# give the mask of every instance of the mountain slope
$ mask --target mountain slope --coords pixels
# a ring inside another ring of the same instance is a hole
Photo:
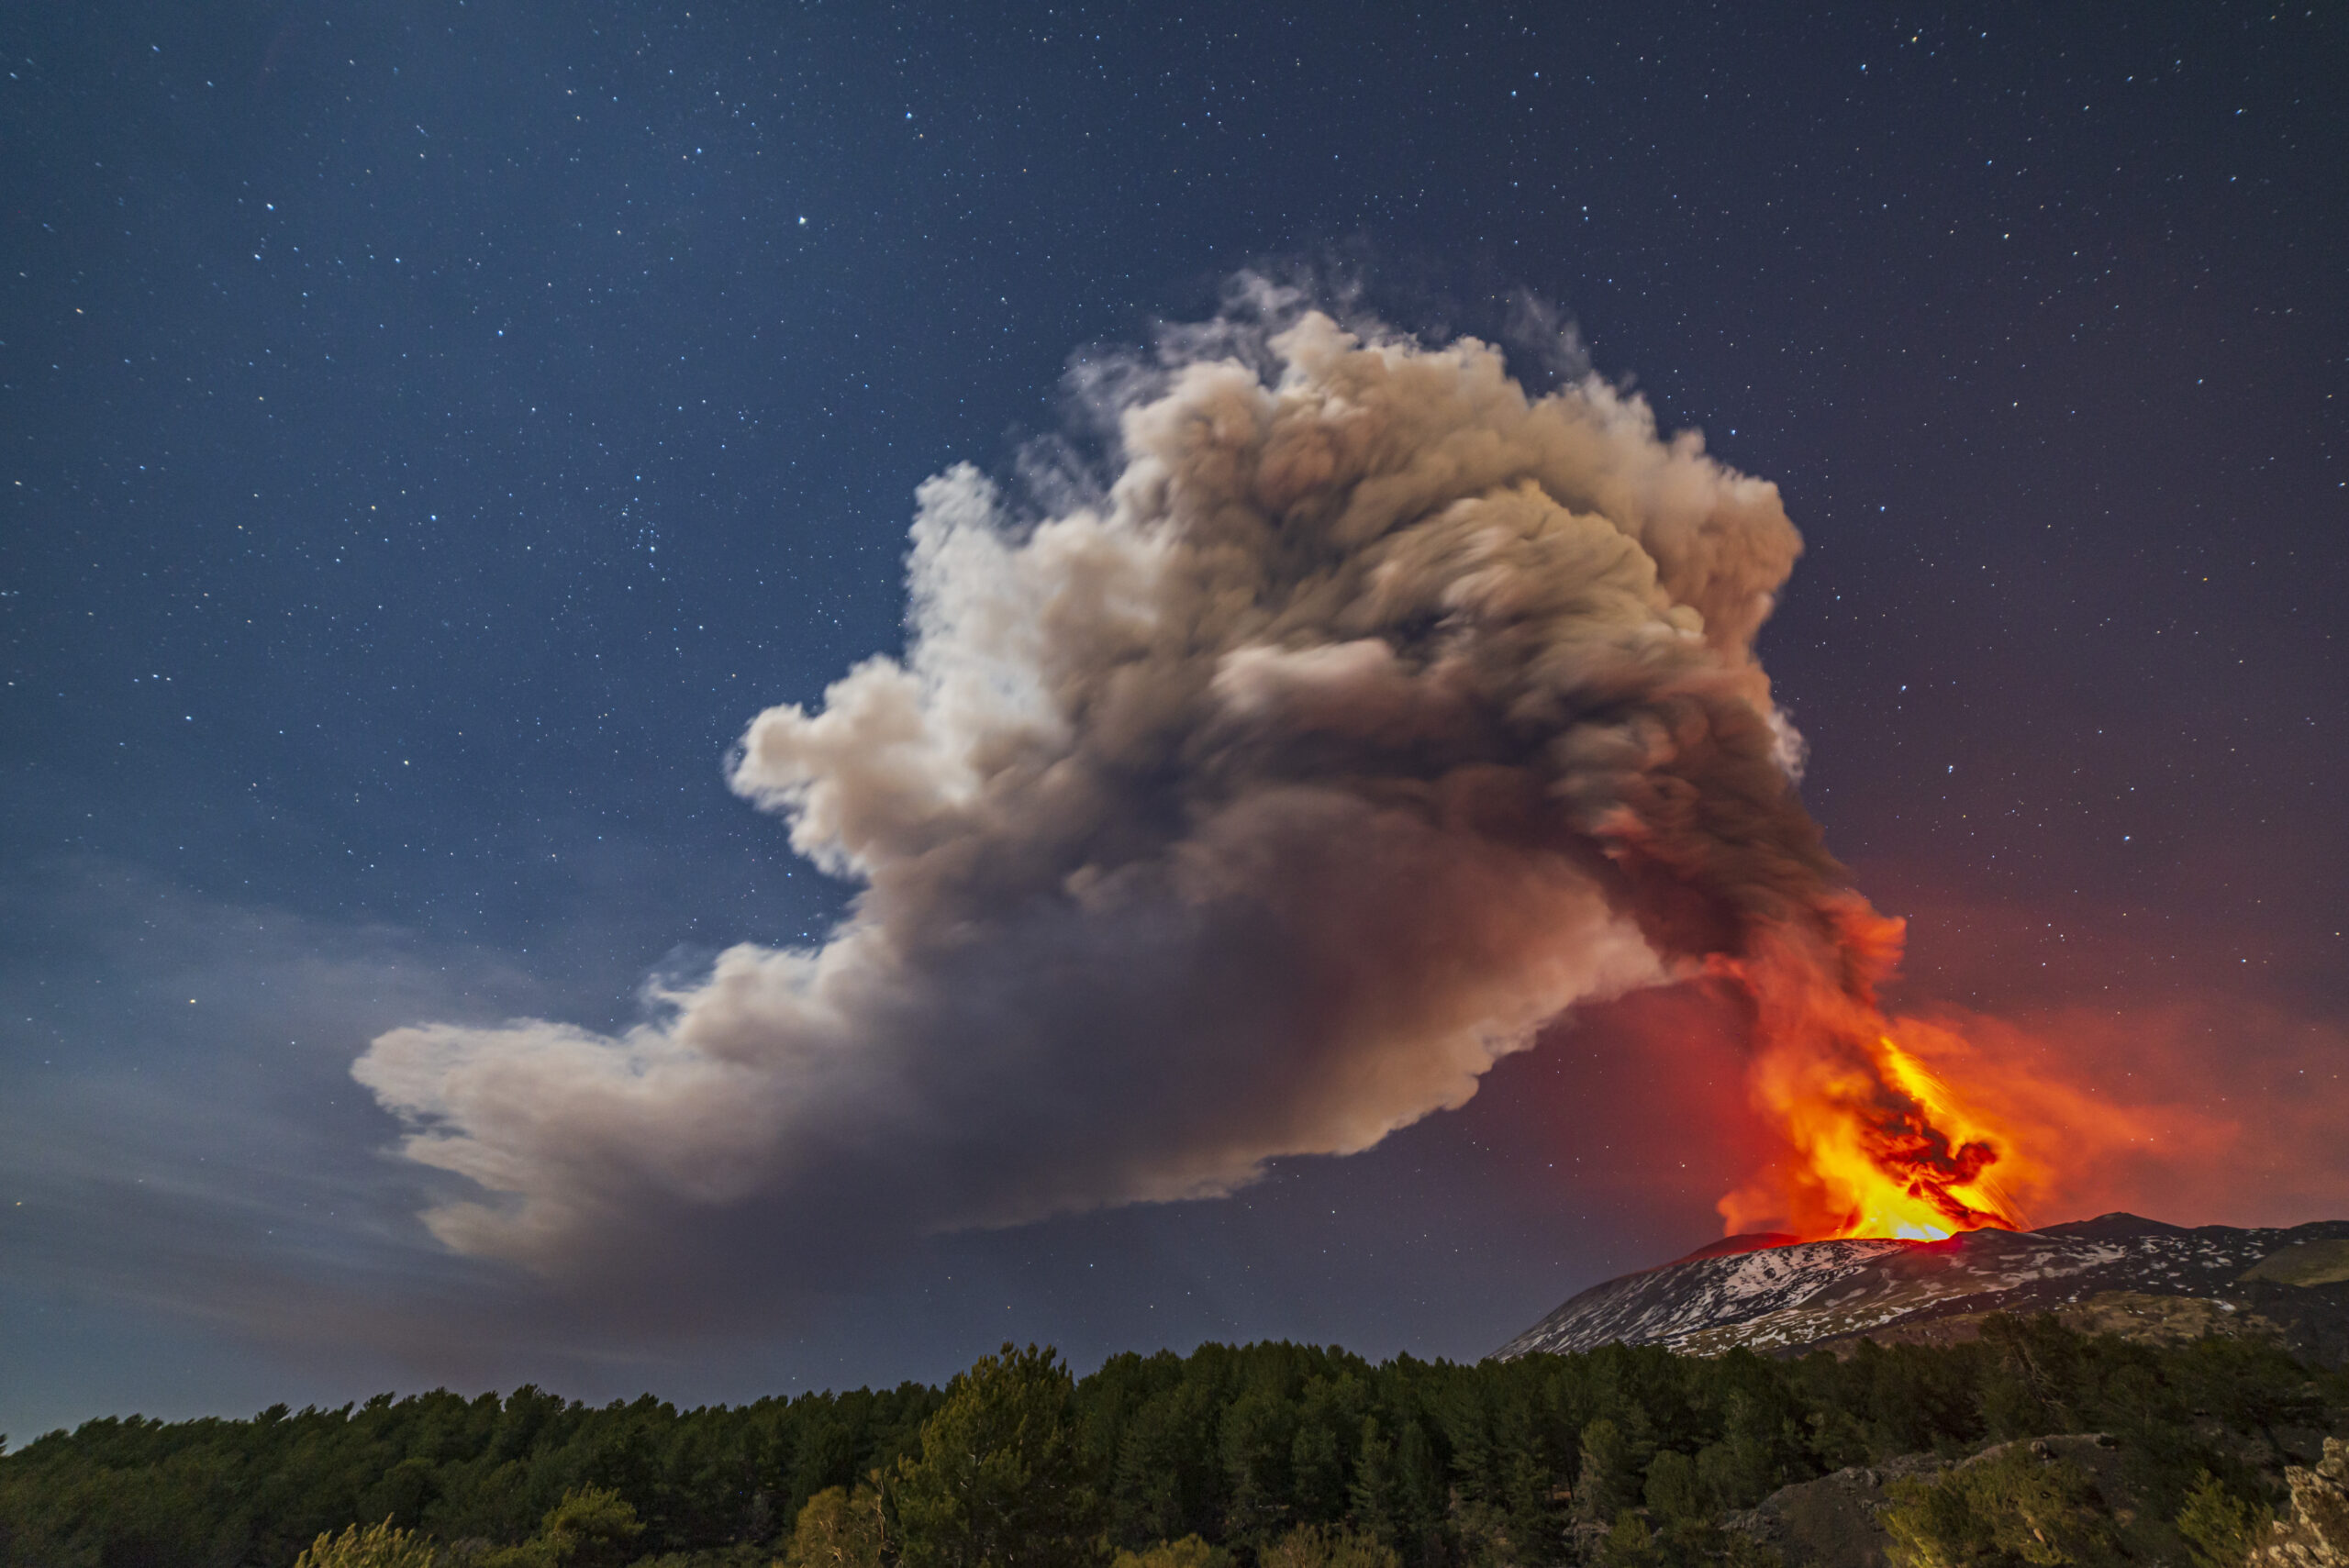
[[[1717,1354],[1740,1346],[1774,1353],[1868,1336],[1881,1340],[1962,1338],[1987,1312],[2059,1311],[2085,1329],[2175,1340],[2215,1329],[2252,1333],[2327,1363],[2349,1360],[2349,1221],[2321,1221],[2291,1229],[2179,1228],[2122,1213],[2027,1232],[1979,1230],[1938,1242],[1844,1240],[1730,1251],[1720,1242],[1682,1261],[1603,1283],[1579,1294],[1494,1353],[1498,1358],[1586,1350],[1606,1343],[1658,1344],[1688,1353]]]

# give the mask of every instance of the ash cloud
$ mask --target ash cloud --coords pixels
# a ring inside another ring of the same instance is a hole
[[[1762,930],[1831,959],[1849,949],[1850,895],[1791,787],[1798,742],[1774,706],[1752,642],[1801,547],[1774,486],[1715,462],[1696,435],[1661,436],[1647,405],[1586,373],[1531,397],[1486,343],[1424,344],[1255,285],[1213,323],[1168,331],[1155,351],[1086,375],[1078,390],[1114,417],[1115,456],[1099,477],[1058,468],[1023,487],[1024,511],[967,466],[926,483],[911,533],[908,651],[848,671],[814,710],[779,706],[751,720],[731,768],[733,788],[786,822],[796,851],[862,888],[851,916],[815,951],[736,947],[616,1037],[551,1021],[406,1027],[376,1038],[352,1073],[408,1126],[405,1152],[480,1188],[426,1215],[442,1242],[572,1283],[697,1275],[781,1281],[934,1232],[1235,1191],[1282,1155],[1351,1153],[1475,1094],[1481,1074],[1571,1006],[1747,957]]]

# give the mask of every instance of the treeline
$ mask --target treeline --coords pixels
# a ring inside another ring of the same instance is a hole
[[[646,1562],[681,1568],[794,1562],[1074,1565],[1150,1551],[1152,1562],[1546,1563],[1601,1556],[1636,1565],[1751,1560],[1719,1521],[1790,1483],[1920,1451],[1956,1457],[2009,1439],[2091,1430],[2113,1433],[2135,1507],[2118,1542],[2124,1555],[2188,1561],[2172,1524],[2190,1504],[2258,1509],[2275,1497],[2277,1434],[2349,1420],[2349,1380],[2244,1340],[2215,1338],[2167,1350],[2071,1333],[2050,1319],[1989,1319],[1978,1343],[1863,1348],[1846,1359],[1683,1358],[1649,1347],[1463,1365],[1401,1358],[1375,1365],[1342,1351],[1278,1343],[1118,1357],[1076,1380],[1047,1351],[1005,1348],[941,1390],[914,1385],[681,1411],[650,1397],[593,1408],[529,1388],[469,1399],[445,1391],[328,1410],[272,1408],[249,1420],[98,1419],[0,1456],[0,1562],[32,1568],[287,1568],[322,1533],[388,1520],[449,1564]]]

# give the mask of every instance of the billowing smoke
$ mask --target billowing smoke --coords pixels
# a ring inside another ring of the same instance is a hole
[[[1752,647],[1801,545],[1773,485],[1722,467],[1694,434],[1661,438],[1646,404],[1593,378],[1531,397],[1482,341],[1431,347],[1258,294],[1253,310],[1165,338],[1156,359],[1117,379],[1114,474],[1090,488],[1062,473],[1039,517],[963,467],[924,484],[912,533],[908,652],[850,670],[814,711],[775,706],[751,722],[731,775],[737,792],[785,819],[800,853],[863,886],[851,917],[814,951],[735,947],[637,1029],[612,1038],[551,1022],[402,1029],[376,1040],[353,1072],[412,1128],[406,1151],[485,1189],[427,1217],[446,1244],[567,1277],[662,1266],[717,1247],[790,1258],[1105,1206],[1230,1193],[1281,1155],[1352,1152],[1474,1094],[1481,1074],[1575,1002],[1704,972],[1749,994],[1756,1029],[1863,1038],[1898,934],[1847,890],[1792,789],[1795,741]],[[1859,1048],[1787,1052],[1764,1045],[1763,1103],[1781,1078],[1860,1073],[1841,1092],[1898,1096]]]

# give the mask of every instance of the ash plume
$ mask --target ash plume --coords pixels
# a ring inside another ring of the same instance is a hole
[[[1662,436],[1646,404],[1587,374],[1531,397],[1485,342],[1421,343],[1258,285],[1221,316],[1086,381],[1114,418],[1116,454],[1103,479],[1057,470],[1027,487],[1025,512],[968,466],[925,484],[911,534],[908,651],[852,668],[813,710],[778,706],[751,720],[731,768],[733,788],[786,822],[798,852],[862,887],[848,918],[816,950],[738,947],[616,1037],[546,1021],[405,1028],[377,1038],[352,1071],[409,1129],[405,1152],[484,1189],[426,1216],[446,1244],[572,1281],[704,1264],[767,1278],[930,1232],[1234,1191],[1281,1155],[1352,1152],[1475,1093],[1480,1074],[1575,1003],[1696,973],[1727,980],[1752,998],[1760,1098],[1825,1073],[1845,1095],[1900,1097],[1863,1043],[1899,936],[1849,889],[1792,787],[1799,741],[1776,707],[1752,644],[1801,547],[1773,484],[1724,468],[1693,433]]]

